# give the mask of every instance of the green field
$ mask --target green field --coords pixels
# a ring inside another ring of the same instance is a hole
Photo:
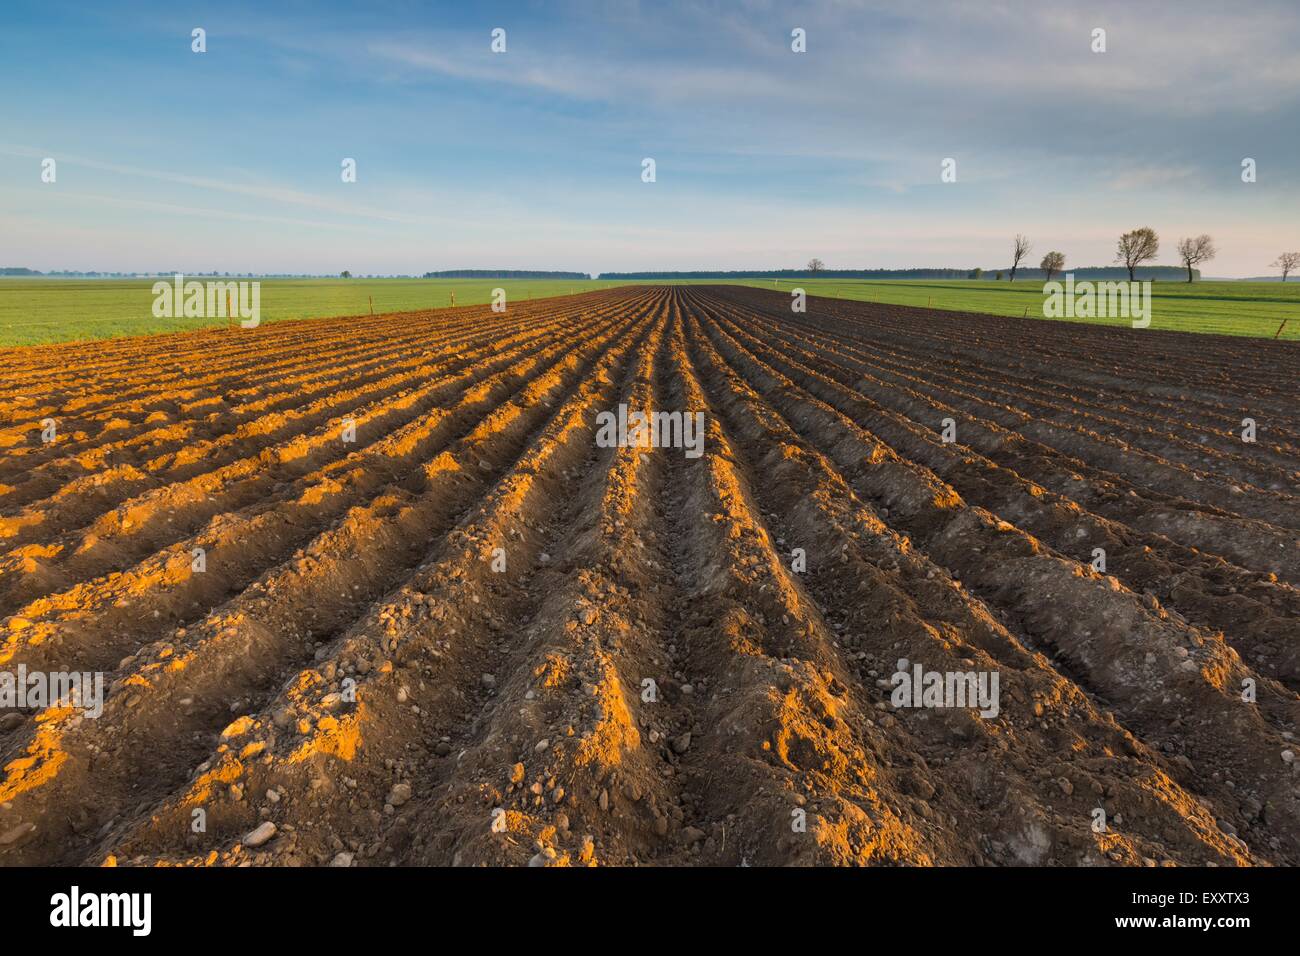
[[[78,279],[4,278],[0,280],[0,345],[31,345],[61,341],[180,331],[225,324],[225,319],[155,318],[152,311],[154,279]],[[260,307],[262,323],[289,319],[366,314],[372,310],[377,313],[450,307],[452,294],[457,306],[489,303],[494,287],[506,289],[507,303],[611,287],[626,283],[574,280],[480,279],[312,279],[261,279]],[[208,281],[212,277],[186,276],[186,280]]]
[[[152,312],[154,279],[0,279],[0,345],[25,345],[183,330],[224,324],[224,320],[154,318]],[[456,306],[488,303],[495,287],[505,288],[508,303],[611,287],[630,282],[581,280],[331,279],[263,279],[261,287],[261,321],[362,314],[376,313],[449,307],[453,293]],[[1293,317],[1280,337],[1300,341],[1300,283],[1158,282],[1153,285],[1151,328],[1272,338],[1285,317]],[[724,280],[737,284],[787,291],[798,285],[810,295],[1012,316],[1043,317],[1042,283],[969,280],[805,280]],[[1089,323],[1128,327],[1129,319],[1086,319]],[[694,284],[718,283],[723,280],[685,280]]]

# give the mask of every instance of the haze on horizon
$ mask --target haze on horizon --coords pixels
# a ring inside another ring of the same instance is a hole
[[[1179,237],[1210,232],[1220,255],[1200,268],[1205,276],[1261,276],[1280,252],[1300,248],[1297,106],[1300,99],[1300,19],[1285,1],[1259,0],[1231,6],[1196,0],[1157,11],[1124,3],[967,3],[943,0],[899,10],[894,3],[595,3],[438,5],[329,3],[283,15],[250,4],[47,5],[21,0],[8,6],[0,39],[0,80],[9,94],[0,141],[0,265],[50,270],[411,273],[462,268],[610,271],[797,268],[816,255],[830,268],[1005,267],[1017,231],[1035,241],[1030,267],[1049,249],[1062,250],[1073,267],[1109,264],[1119,232],[1149,224],[1162,236],[1158,264],[1175,265]],[[791,52],[791,29],[806,30],[807,53]],[[41,182],[43,158],[57,160],[57,182]],[[957,182],[940,183],[941,162],[957,161]],[[342,159],[356,159],[357,182],[341,182]],[[1258,181],[1242,183],[1241,161],[1256,160]],[[206,30],[207,53],[190,51],[195,27]],[[490,50],[492,29],[506,30],[506,53]],[[1107,52],[1092,52],[1092,30],[1106,29]],[[640,180],[645,156],[656,161],[656,183]]]

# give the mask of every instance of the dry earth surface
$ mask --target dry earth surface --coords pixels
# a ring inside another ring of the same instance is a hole
[[[1291,343],[1098,328],[816,299],[793,315],[788,294],[735,287],[629,287],[511,306],[504,316],[479,307],[0,351],[0,671],[104,671],[107,699],[97,720],[72,705],[0,712],[0,864],[259,865],[1300,864],[1300,646],[1299,347]],[[890,678],[902,659],[930,670],[998,673],[1000,710],[892,707]],[[705,451],[599,446],[596,414],[619,406],[705,413]],[[1258,441],[1241,441],[1243,417],[1257,421]]]

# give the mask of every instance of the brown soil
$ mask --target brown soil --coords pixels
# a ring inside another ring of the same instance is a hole
[[[1300,864],[1300,642],[1300,350],[1293,344],[1044,323],[817,299],[793,315],[786,295],[733,287],[625,288],[516,305],[504,316],[479,307],[0,352],[0,671],[104,671],[107,700],[97,720],[70,706],[0,712],[0,864],[505,865],[1201,865]],[[901,658],[932,671],[997,673],[1001,707],[991,718],[970,707],[894,708],[891,679]],[[705,450],[599,446],[596,414],[619,407],[705,413]],[[1241,441],[1241,418],[1257,420],[1258,441]],[[40,440],[45,418],[57,422],[57,440]]]

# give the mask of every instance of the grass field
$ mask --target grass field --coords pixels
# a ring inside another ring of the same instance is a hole
[[[0,346],[26,345],[184,330],[225,322],[221,319],[155,318],[152,314],[152,279],[0,279]],[[261,279],[261,322],[355,314],[378,313],[449,307],[453,293],[456,306],[490,302],[493,288],[505,288],[510,302],[641,283],[593,280],[319,279]],[[1153,284],[1151,328],[1272,338],[1285,317],[1293,317],[1280,338],[1300,341],[1300,283],[1166,282]],[[771,289],[804,288],[810,295],[1009,316],[1043,316],[1042,282],[1032,280],[1013,284],[988,280],[804,280],[686,280],[678,284],[739,284]],[[1129,319],[1086,319],[1091,324],[1129,326]]]
[[[25,345],[190,330],[208,325],[225,325],[225,319],[155,318],[152,313],[154,279],[11,279],[0,279],[0,345]],[[261,321],[265,323],[288,319],[365,314],[372,309],[378,313],[449,307],[453,293],[456,306],[490,303],[494,287],[506,289],[507,303],[611,287],[624,283],[574,280],[340,279],[261,279]],[[205,282],[211,277],[187,276]]]

